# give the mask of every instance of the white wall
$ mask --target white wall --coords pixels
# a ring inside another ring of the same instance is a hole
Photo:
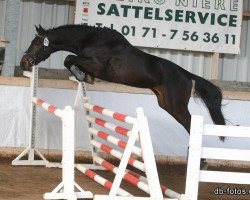
[[[145,113],[148,118],[155,154],[162,155],[185,156],[188,143],[188,135],[182,126],[177,123],[170,115],[157,106],[156,96],[151,95],[129,94],[123,93],[101,92],[88,92],[92,103],[103,106],[111,110],[134,116],[135,116],[135,109],[140,106],[144,108]],[[0,114],[1,118],[0,123],[0,147],[24,147],[28,146],[30,97],[29,88],[25,87],[9,86],[0,86]],[[61,121],[53,115],[38,108],[38,117],[36,141],[39,148],[61,149]],[[236,125],[250,126],[250,102],[242,101],[229,101],[227,100],[222,102],[224,105],[223,110],[227,119]],[[76,91],[72,90],[58,89],[40,88],[38,91],[38,97],[43,99],[50,103],[62,108],[66,105],[73,105]],[[76,139],[76,148],[81,149],[88,150],[88,146],[85,123],[82,112],[78,114],[78,123]],[[217,144],[231,148],[235,145],[238,148],[250,148],[250,141],[243,139],[227,139],[225,143],[221,143],[218,138],[207,138],[205,143],[210,145]],[[205,123],[212,123],[205,107],[198,101],[191,99],[189,104],[189,108],[192,114],[201,114],[205,116]]]
[[[6,1],[4,0],[0,0],[0,36],[3,36],[4,34],[5,19],[6,5]]]

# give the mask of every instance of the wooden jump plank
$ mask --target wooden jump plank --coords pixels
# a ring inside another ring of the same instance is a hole
[[[136,88],[123,85],[100,81],[99,82],[95,82],[95,84],[94,85],[86,84],[88,92],[89,91],[103,91],[108,92],[129,93],[140,94],[153,95],[153,92],[148,89]],[[77,83],[73,81],[68,80],[46,79],[39,79],[39,87],[55,88],[60,89],[71,89],[76,90],[77,88]],[[29,87],[29,78],[21,77],[5,77],[1,76],[0,79],[0,85],[18,86],[22,86]],[[222,90],[224,99],[238,100],[249,101],[250,99],[250,92],[245,91],[231,90]]]
[[[202,153],[201,157],[204,158],[214,159],[225,160],[243,161],[250,161],[250,150],[244,150],[232,149],[216,148],[206,147],[202,147]]]
[[[202,182],[219,183],[240,184],[250,184],[250,174],[248,173],[231,172],[213,171],[207,171],[201,170],[200,173],[200,181]]]

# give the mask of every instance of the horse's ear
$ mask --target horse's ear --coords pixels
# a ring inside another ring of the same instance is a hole
[[[41,25],[39,23],[39,27],[38,27],[35,25],[36,30],[38,34],[42,34],[41,35],[45,33],[45,31]]]
[[[39,23],[39,28],[41,31],[45,31],[41,25]]]
[[[35,24],[35,26],[37,33],[39,33],[39,29]]]

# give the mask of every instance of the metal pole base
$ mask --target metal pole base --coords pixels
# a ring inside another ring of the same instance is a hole
[[[79,192],[73,192],[75,191],[68,192],[64,192],[64,183],[62,182],[50,193],[45,193],[43,197],[45,200],[54,199],[63,199],[72,200],[83,199],[92,199],[94,194],[88,191],[84,191],[78,184],[74,182],[74,184],[75,188],[79,190]]]
[[[17,157],[12,161],[12,165],[17,166],[21,165],[25,166],[23,165],[29,166],[27,165],[34,166],[46,166],[49,162],[40,152],[39,150],[28,147]],[[35,160],[35,152],[41,159],[42,160]],[[28,159],[26,160],[22,160],[20,159],[26,155],[28,155]]]

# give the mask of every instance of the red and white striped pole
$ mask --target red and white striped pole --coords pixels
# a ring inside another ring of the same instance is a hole
[[[125,149],[127,144],[128,143],[124,141],[113,136],[108,134],[108,133],[101,131],[100,131],[96,129],[91,127],[91,128],[88,129],[90,133],[95,135],[96,136],[105,140],[123,149]],[[142,152],[141,148],[137,147],[138,146],[134,146],[133,151],[134,154],[140,157],[142,157]]]
[[[110,117],[117,120],[131,124],[134,124],[136,122],[136,118],[131,117],[124,114],[119,113],[117,112],[111,111],[107,109],[100,106],[94,105],[89,103],[85,103],[84,106],[85,108],[93,111]]]
[[[63,113],[62,110],[61,110],[54,106],[45,102],[45,101],[36,97],[33,97],[32,99],[33,103],[34,103],[39,106],[40,106],[47,111],[54,114],[59,117],[61,118],[63,117]]]
[[[163,193],[165,195],[171,198],[178,199],[182,196],[178,193],[170,189],[165,186],[162,185],[160,186]],[[128,170],[127,169],[127,173],[137,178],[141,181],[145,183],[147,183],[147,181],[146,177],[143,176],[135,172]]]
[[[128,173],[125,173],[123,177],[126,180],[133,185],[137,187],[145,192],[149,194],[149,188],[147,184],[145,182],[141,181],[136,177]],[[115,174],[117,173],[118,168],[112,164],[103,159],[99,157],[94,157],[95,162],[107,169]]]
[[[91,179],[95,181],[109,190],[111,189],[112,185],[112,183],[106,179],[92,171],[93,170],[88,169],[82,165],[77,165],[77,169],[83,173]],[[126,191],[120,188],[118,191],[118,195],[127,197],[130,196],[134,196],[132,195]]]
[[[130,130],[120,126],[115,125],[102,119],[93,117],[91,116],[87,116],[87,120],[92,123],[94,123],[98,125],[106,128],[117,133],[121,134],[121,135],[129,137],[131,132]]]
[[[93,141],[92,139],[91,144],[97,148],[98,148],[115,157],[121,160],[123,156],[124,155],[120,152],[106,145],[101,143],[94,140]],[[145,172],[145,166],[143,162],[139,161],[132,157],[130,157],[128,163],[129,164],[134,167],[144,172]]]

